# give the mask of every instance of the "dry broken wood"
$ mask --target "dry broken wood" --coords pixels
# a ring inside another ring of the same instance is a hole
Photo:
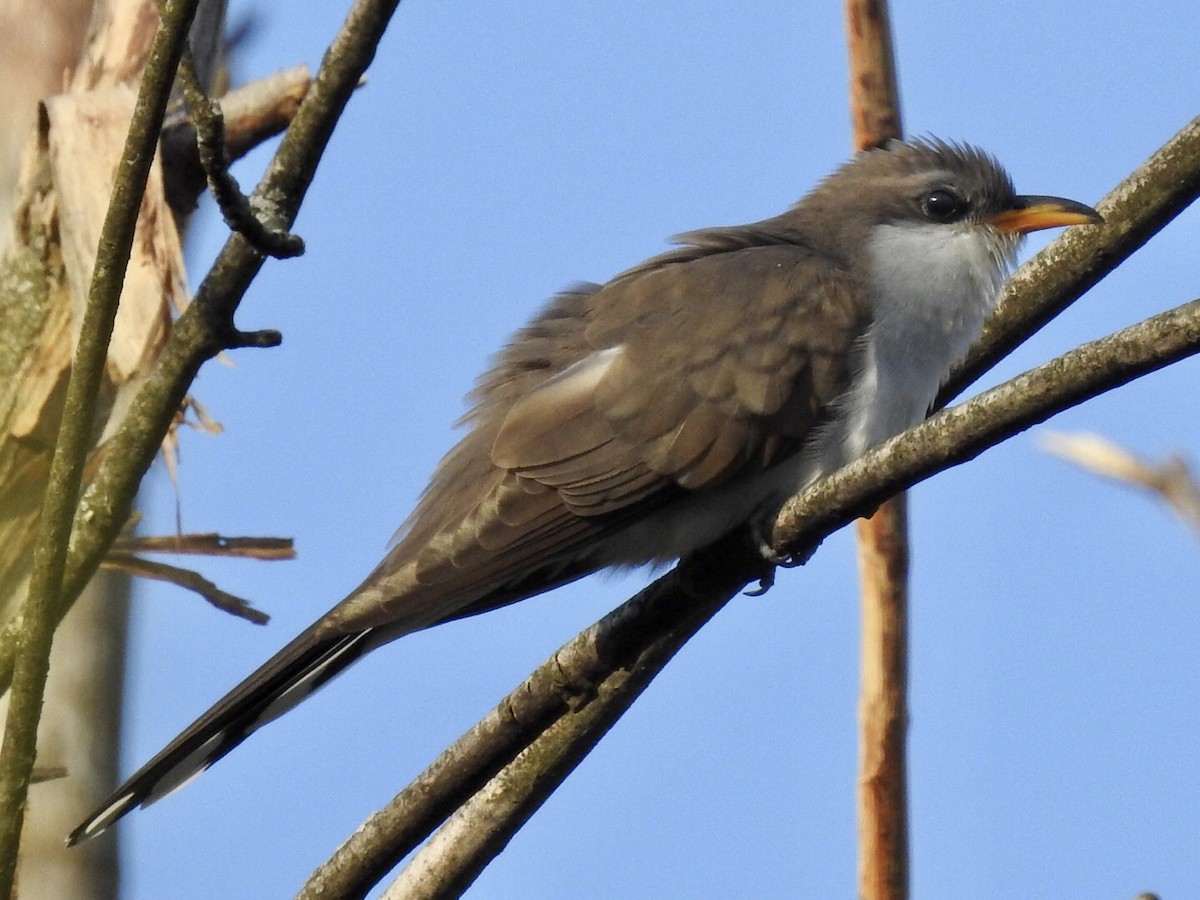
[[[154,0],[42,0],[0,4],[0,44],[6,75],[0,106],[4,124],[0,201],[0,620],[7,618],[26,593],[29,560],[76,334],[94,266],[97,239],[132,109],[133,87],[142,69],[158,17]],[[128,580],[104,573],[56,634],[38,744],[39,759],[69,770],[69,777],[35,788],[22,838],[21,897],[111,898],[116,892],[115,849],[110,841],[66,855],[61,836],[110,787],[115,771],[125,602],[110,589]],[[106,369],[89,474],[101,460],[103,441],[119,421],[146,367],[162,346],[175,311],[187,300],[175,217],[163,200],[174,181],[156,163],[145,198]],[[244,90],[231,103],[230,151],[233,156],[286,127],[308,87],[307,71],[301,67]],[[209,69],[219,65],[224,0],[203,0],[191,41]],[[79,64],[85,27],[89,44]],[[185,133],[185,122],[171,132]]]

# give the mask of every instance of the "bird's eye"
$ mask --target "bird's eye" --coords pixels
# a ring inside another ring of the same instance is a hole
[[[965,199],[951,189],[940,188],[928,192],[922,201],[922,209],[927,218],[934,222],[945,223],[954,221],[962,217],[967,210],[968,205]]]

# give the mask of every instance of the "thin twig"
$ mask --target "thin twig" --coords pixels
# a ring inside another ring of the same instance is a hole
[[[105,569],[119,571],[135,576],[171,583],[196,593],[218,609],[258,625],[266,625],[270,616],[257,609],[244,599],[225,591],[195,571],[163,563],[147,560],[125,552],[110,552],[100,566]]]
[[[250,244],[267,255],[283,259],[301,255],[304,251],[304,243],[300,237],[283,229],[272,228],[260,220],[229,169],[230,160],[226,145],[225,122],[219,101],[207,95],[200,83],[189,53],[184,53],[180,67],[180,81],[189,115],[196,129],[198,153],[212,194],[229,229],[244,236]]]
[[[19,619],[21,626],[0,762],[0,898],[12,895],[27,792],[35,755],[37,728],[48,667],[50,645],[62,603],[68,545],[94,418],[92,411],[98,394],[105,360],[144,191],[175,72],[198,0],[171,0],[162,6],[160,24],[147,62],[103,226],[88,298],[66,394],[63,417],[50,471],[34,553],[29,592]]]
[[[56,780],[67,777],[69,773],[65,766],[48,766],[46,767],[36,767],[32,770],[30,784],[38,784]]]
[[[287,128],[308,91],[311,79],[307,66],[300,65],[237,87],[221,97],[221,106],[224,122],[225,151],[230,160],[237,160],[254,148]],[[207,185],[207,175],[200,160],[196,127],[188,117],[184,105],[180,103],[168,110],[161,143],[164,171],[171,174],[166,186],[167,200],[177,215],[184,215],[195,209],[198,199]]]
[[[215,533],[192,533],[160,536],[122,536],[113,542],[110,553],[144,553],[149,552],[247,558],[266,560],[290,560],[296,557],[293,540],[289,538],[265,537],[228,537]]]

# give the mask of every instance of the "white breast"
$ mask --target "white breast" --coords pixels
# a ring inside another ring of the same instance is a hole
[[[995,305],[999,288],[1015,254],[1016,242],[985,226],[907,225],[879,225],[868,247],[872,269],[874,321],[866,337],[864,369],[849,398],[839,446],[826,448],[841,458],[827,460],[827,465],[841,464],[923,420],[942,383],[980,335],[986,319]]]
[[[951,368],[965,356],[995,304],[1000,285],[1016,249],[1016,241],[982,226],[879,226],[870,247],[873,283],[879,286],[873,299],[874,321],[865,338],[864,366],[835,420],[812,437],[812,443],[793,458],[757,475],[698,493],[655,514],[608,540],[600,557],[610,564],[641,564],[649,559],[668,560],[711,542],[737,524],[781,502],[822,475],[830,473],[877,444],[922,421]]]

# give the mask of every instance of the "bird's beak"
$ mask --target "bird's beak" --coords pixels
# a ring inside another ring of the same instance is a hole
[[[1098,212],[1086,205],[1067,199],[1050,196],[1027,195],[1016,197],[1012,207],[987,220],[988,224],[1005,233],[1022,234],[1049,228],[1081,224],[1102,224],[1104,220]]]

